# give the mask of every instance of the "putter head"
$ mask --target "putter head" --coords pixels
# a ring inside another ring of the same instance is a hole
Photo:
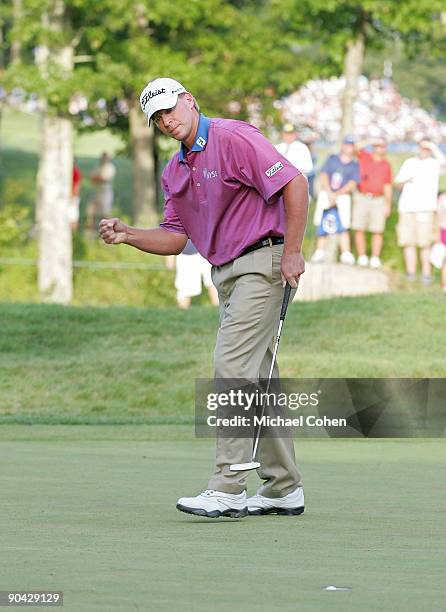
[[[252,461],[250,462],[242,463],[238,464],[234,464],[230,465],[230,471],[238,472],[241,471],[248,471],[256,469],[260,467],[260,463],[256,461]]]

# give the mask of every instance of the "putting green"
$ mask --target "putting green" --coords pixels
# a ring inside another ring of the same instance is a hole
[[[131,428],[102,428],[97,440],[88,428],[76,428],[74,436],[67,427],[52,428],[48,435],[39,435],[39,427],[2,428],[0,445],[1,477],[1,589],[63,589],[65,610],[138,610],[171,611],[177,609],[199,611],[318,610],[441,610],[444,600],[444,574],[445,526],[442,499],[446,474],[446,443],[440,440],[329,440],[296,442],[296,450],[305,478],[307,512],[299,517],[249,517],[239,521],[202,519],[179,513],[175,508],[176,498],[198,492],[206,483],[214,453],[212,441],[143,441],[137,427],[132,440]],[[351,592],[326,592],[324,585],[351,586]],[[250,476],[250,491],[255,491],[257,476]]]

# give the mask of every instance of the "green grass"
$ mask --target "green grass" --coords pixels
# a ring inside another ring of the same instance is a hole
[[[175,510],[176,497],[197,493],[207,482],[215,454],[213,442],[193,439],[194,379],[213,375],[211,358],[217,324],[217,312],[199,304],[186,313],[173,308],[88,308],[0,303],[0,397],[1,589],[64,589],[67,610],[153,610],[236,611],[273,610],[386,611],[436,610],[442,608],[445,531],[440,493],[445,482],[446,447],[442,440],[297,440],[296,452],[305,480],[307,512],[299,518],[267,517],[213,521],[182,515]],[[406,292],[363,298],[351,298],[292,305],[287,316],[279,357],[283,377],[446,376],[444,306],[437,289],[406,288]],[[172,273],[164,271],[75,271],[76,303],[143,305],[173,304]],[[0,189],[16,192],[19,203],[33,210],[38,139],[36,119],[6,110],[3,119]],[[0,296],[2,300],[37,301],[34,267],[0,268]],[[108,249],[94,241],[75,243],[76,259],[147,262],[156,266],[160,261],[129,249]],[[82,171],[87,175],[103,150],[116,151],[122,144],[105,132],[81,137],[75,144]],[[117,156],[116,212],[130,214],[130,160]],[[3,251],[2,256],[36,258],[36,244],[32,242]],[[385,258],[392,269],[401,269],[400,255],[389,232]],[[329,584],[352,587],[351,593],[329,593],[322,589]],[[257,478],[250,476],[250,492],[254,492]],[[83,203],[89,196],[84,184]],[[305,249],[310,249],[311,231]]]
[[[2,545],[1,589],[51,589],[64,590],[64,610],[147,610],[242,611],[392,611],[441,610],[444,599],[443,559],[445,543],[445,525],[440,495],[446,476],[446,447],[443,441],[296,441],[296,451],[306,486],[306,513],[299,517],[248,517],[239,521],[199,519],[175,511],[177,497],[196,493],[207,481],[215,453],[211,442],[155,442],[142,439],[137,426],[133,437],[119,428],[103,428],[108,433],[95,440],[90,428],[84,427],[86,439],[65,437],[66,427],[54,428],[48,441],[40,440],[38,427],[21,427],[17,441],[16,428],[3,427],[0,447],[2,503],[0,526]],[[352,592],[326,592],[324,585],[351,586]],[[250,475],[250,491],[254,492],[258,478]]]
[[[105,245],[97,240],[82,239],[78,234],[74,242],[74,259],[84,264],[91,262],[96,266],[96,262],[110,267],[101,268],[95,267],[74,267],[73,274],[74,297],[72,301],[73,305],[105,306],[109,305],[134,306],[171,306],[175,304],[174,271],[167,269],[165,258],[159,256],[146,254],[124,245],[118,248]],[[17,265],[0,265],[0,302],[40,302],[37,284],[37,266],[27,263],[38,260],[37,244],[33,241],[27,244],[2,250],[1,256],[28,262]],[[112,267],[121,263],[146,267],[146,269],[117,269]],[[193,301],[199,303],[207,303],[207,297],[203,295]]]
[[[185,312],[175,309],[83,308],[36,305],[2,304],[0,308],[2,331],[0,339],[0,422],[80,423],[178,423],[191,422],[194,406],[194,379],[212,377],[212,354],[218,321],[217,311],[209,307],[196,306]],[[445,336],[443,303],[435,290],[357,298],[342,298],[312,303],[293,303],[288,313],[279,355],[282,377],[441,377],[446,375],[444,356]]]

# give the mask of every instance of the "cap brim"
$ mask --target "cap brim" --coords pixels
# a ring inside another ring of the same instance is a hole
[[[176,104],[178,99],[179,93],[169,95],[168,97],[164,96],[162,100],[160,99],[154,101],[153,106],[151,105],[150,109],[147,114],[148,121],[148,125],[150,125],[153,115],[160,110],[164,110],[169,108],[173,108]]]

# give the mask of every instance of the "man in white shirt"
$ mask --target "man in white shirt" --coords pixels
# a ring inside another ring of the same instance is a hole
[[[309,148],[303,143],[298,140],[297,132],[293,124],[288,123],[283,126],[282,135],[282,141],[275,147],[279,152],[304,175],[306,176],[313,170],[313,164]]]
[[[412,281],[416,279],[417,259],[417,248],[419,248],[423,283],[428,284],[432,283],[430,256],[430,249],[435,240],[434,229],[435,212],[437,208],[437,199],[440,173],[444,170],[446,158],[435,144],[427,140],[422,140],[419,144],[418,154],[406,160],[402,165],[395,179],[396,186],[402,189],[398,204],[399,218],[397,229],[398,245],[403,248],[407,279]]]
[[[95,187],[95,191],[91,200],[88,206],[87,214],[89,225],[95,228],[100,218],[109,217],[112,212],[114,197],[113,182],[116,172],[116,168],[108,154],[104,152],[101,156],[99,166],[93,170],[90,176],[91,181]]]

